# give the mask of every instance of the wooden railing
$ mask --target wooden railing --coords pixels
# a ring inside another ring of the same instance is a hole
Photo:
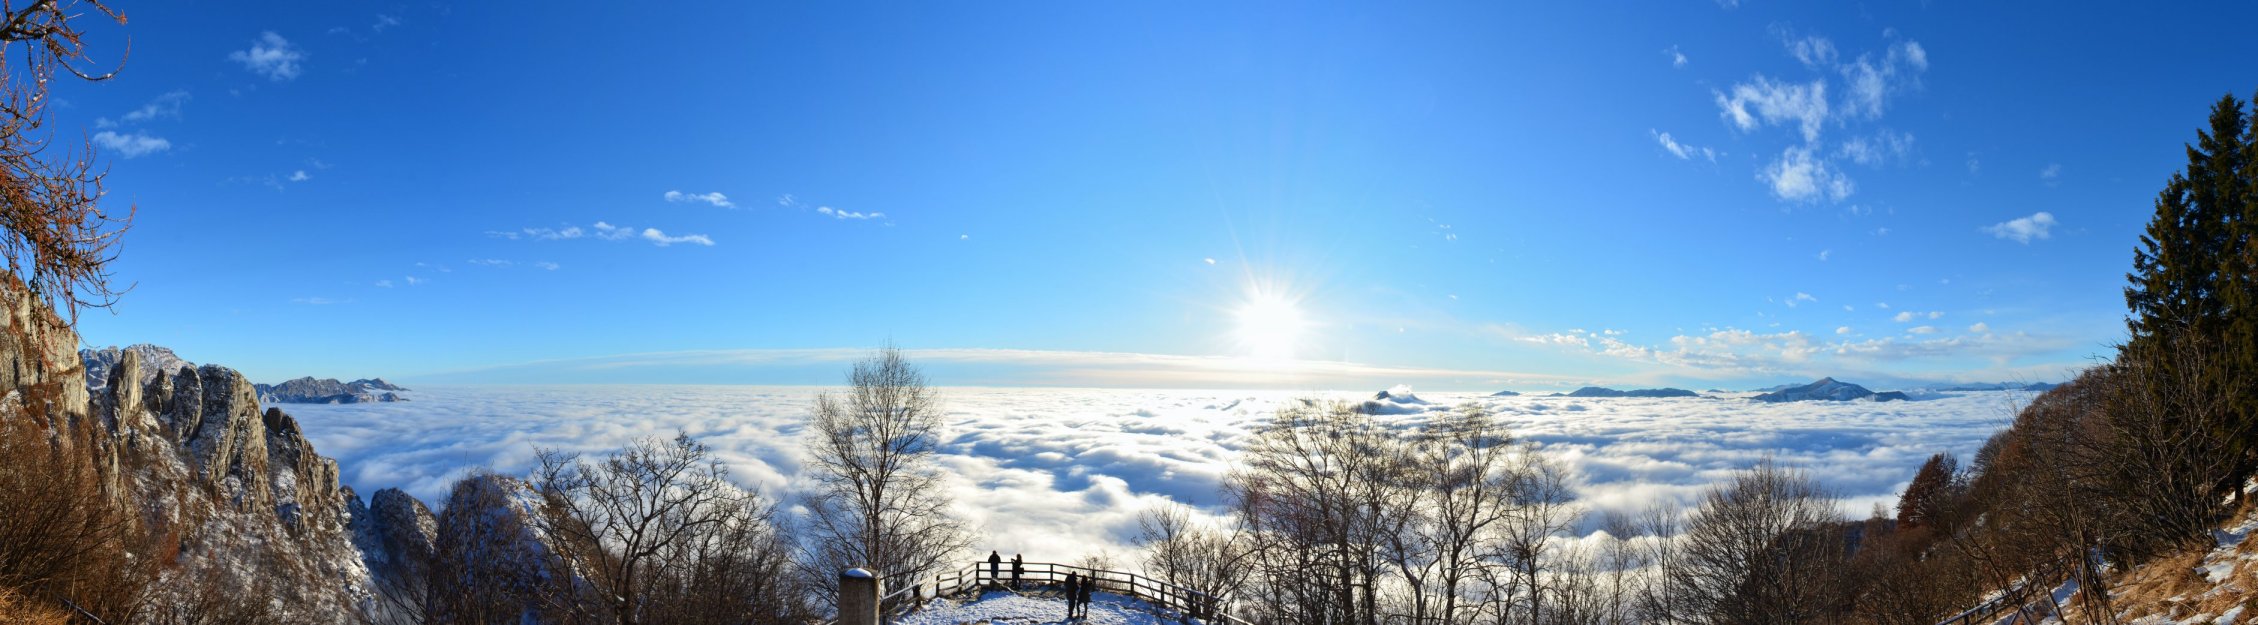
[[[2020,609],[2036,601],[2039,593],[2051,593],[2053,588],[2062,582],[2066,569],[2077,565],[2075,556],[2049,564],[2038,573],[2028,576],[2001,595],[1963,612],[1941,621],[1936,625],[1971,625],[1994,621],[2008,612]]]
[[[1070,574],[1095,582],[1095,590],[1137,599],[1165,616],[1186,620],[1197,618],[1208,623],[1232,625],[1252,625],[1246,621],[1229,615],[1231,600],[1139,574],[1052,563],[1026,562],[1021,573],[1015,580],[1010,563],[1006,563],[992,572],[987,563],[979,562],[959,570],[945,572],[914,581],[907,576],[891,576],[886,581],[887,593],[880,600],[880,612],[888,621],[916,610],[935,598],[961,596],[990,589],[1006,589],[1021,591],[1050,588],[1063,583]]]

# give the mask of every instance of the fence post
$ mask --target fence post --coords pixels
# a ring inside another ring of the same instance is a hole
[[[880,599],[883,595],[881,577],[875,572],[860,568],[851,568],[840,573],[839,582],[837,625],[880,625]]]

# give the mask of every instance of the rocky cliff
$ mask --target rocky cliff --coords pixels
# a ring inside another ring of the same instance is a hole
[[[78,353],[76,334],[13,281],[0,281],[0,300],[7,302],[7,332],[0,332],[0,399],[16,410],[0,412],[0,418],[30,418],[95,462],[112,502],[132,512],[133,534],[148,538],[134,557],[155,559],[152,592],[158,604],[193,601],[200,590],[223,589],[229,598],[263,603],[270,612],[291,621],[342,622],[366,620],[384,602],[369,564],[394,562],[400,553],[429,550],[430,512],[405,495],[379,497],[372,510],[339,482],[336,462],[315,452],[293,417],[276,408],[262,409],[254,386],[238,371],[217,365],[190,366],[166,349],[144,345]]]

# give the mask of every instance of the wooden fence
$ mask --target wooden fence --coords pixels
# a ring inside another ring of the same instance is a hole
[[[1940,622],[1936,625],[1973,625],[1995,621],[2009,612],[2018,610],[2035,602],[2042,593],[2051,593],[2054,587],[2062,582],[2067,569],[2077,565],[2075,556],[2047,565],[2041,572],[2027,577],[2006,592],[1975,607]]]
[[[957,597],[992,589],[1009,589],[1026,592],[1057,588],[1071,574],[1096,583],[1095,590],[1137,599],[1151,606],[1156,614],[1188,621],[1194,619],[1221,625],[1251,625],[1248,621],[1230,616],[1230,599],[1210,595],[1179,585],[1133,573],[1089,568],[1063,564],[1032,562],[1022,563],[1023,573],[1015,580],[1008,561],[992,572],[988,564],[983,561],[961,569],[915,579],[910,576],[890,576],[886,578],[885,594],[880,600],[880,613],[889,621],[914,611],[937,597]]]

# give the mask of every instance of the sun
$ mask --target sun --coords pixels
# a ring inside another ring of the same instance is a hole
[[[1293,359],[1307,325],[1296,303],[1288,299],[1269,294],[1255,293],[1236,310],[1238,341],[1249,357],[1261,360],[1286,360]]]

